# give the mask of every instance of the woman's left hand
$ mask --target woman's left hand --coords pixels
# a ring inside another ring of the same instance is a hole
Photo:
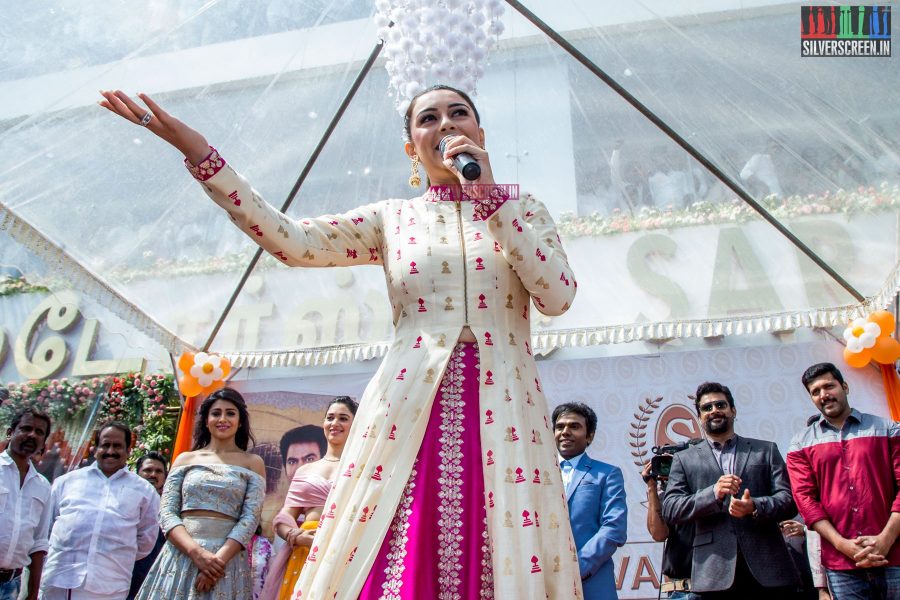
[[[454,137],[448,141],[445,147],[443,164],[456,175],[462,185],[468,185],[477,184],[482,185],[491,185],[495,184],[492,172],[489,157],[487,151],[471,139],[461,134]],[[477,180],[471,181],[467,179],[458,171],[453,163],[452,158],[460,153],[467,153],[478,163],[481,169],[480,177]]]
[[[211,591],[219,581],[199,572],[197,579],[195,581],[195,589],[201,593]]]

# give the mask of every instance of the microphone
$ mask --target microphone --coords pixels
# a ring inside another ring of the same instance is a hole
[[[470,154],[464,152],[451,157],[455,167],[463,176],[467,180],[472,181],[477,180],[481,174],[481,170],[480,166]],[[446,144],[456,135],[447,135],[440,140],[439,147],[439,151],[444,155]]]

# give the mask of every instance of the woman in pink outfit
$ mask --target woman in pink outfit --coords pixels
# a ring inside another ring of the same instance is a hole
[[[406,115],[406,152],[412,162],[411,186],[418,182],[420,166],[430,187],[415,197],[382,200],[343,213],[292,220],[267,203],[200,135],[141,94],[148,110],[121,92],[103,92],[102,105],[159,136],[186,155],[186,165],[208,195],[250,239],[289,266],[324,267],[371,265],[383,269],[393,311],[394,335],[390,348],[360,400],[360,410],[342,456],[337,476],[293,597],[299,600],[462,598],[570,599],[582,597],[578,558],[572,536],[547,407],[532,352],[530,321],[532,307],[549,316],[564,314],[575,297],[576,282],[549,212],[538,199],[494,180],[479,113],[467,93],[445,86],[432,87],[412,99]],[[481,168],[477,180],[467,181],[451,159],[467,153]]]
[[[310,550],[317,526],[326,505],[326,500],[335,479],[339,461],[357,410],[357,403],[343,395],[334,399],[326,411],[323,427],[328,445],[326,455],[318,461],[300,466],[294,475],[282,508],[273,521],[273,527],[277,535],[286,542],[277,553],[270,568],[260,600],[290,600],[296,583]]]

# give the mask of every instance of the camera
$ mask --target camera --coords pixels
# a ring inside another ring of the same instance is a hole
[[[651,467],[649,476],[659,479],[667,479],[671,469],[674,454],[684,450],[703,441],[702,438],[697,438],[678,444],[673,444],[661,446],[654,446],[651,450],[654,455],[651,459]]]

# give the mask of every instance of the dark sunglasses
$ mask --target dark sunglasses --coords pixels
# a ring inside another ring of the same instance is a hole
[[[699,411],[702,413],[709,413],[714,410],[724,410],[728,408],[730,404],[726,401],[720,400],[718,401],[711,402],[699,406]]]

